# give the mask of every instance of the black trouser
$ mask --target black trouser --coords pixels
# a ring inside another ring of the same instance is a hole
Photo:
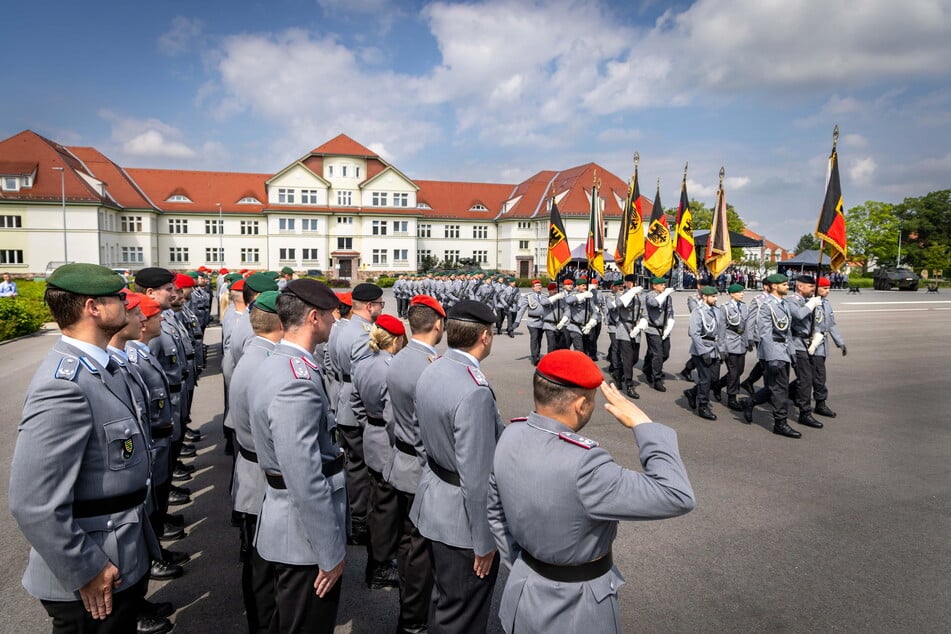
[[[583,352],[595,362],[598,360],[597,349],[597,334],[595,328],[592,328],[592,330],[586,334],[582,335]]]
[[[496,554],[489,572],[483,580],[473,572],[474,552],[470,549],[456,548],[439,542],[429,541],[433,565],[434,583],[428,629],[431,634],[450,634],[481,633],[486,631],[494,588],[499,568],[499,556]]]
[[[663,382],[664,377],[663,368],[664,362],[669,358],[670,350],[670,338],[662,339],[661,335],[648,334],[646,334],[647,344],[647,351],[645,355],[643,368],[646,375],[651,382]]]
[[[785,422],[788,411],[789,363],[784,361],[764,361],[765,369],[765,387],[756,391],[752,398],[754,405],[769,401],[773,408],[774,422]]]
[[[619,371],[621,377],[621,381],[625,384],[635,385],[636,383],[633,378],[633,369],[638,360],[639,356],[640,345],[639,341],[635,342],[623,339],[617,339],[617,344],[620,361]]]
[[[709,406],[709,398],[710,390],[714,382],[718,380],[720,364],[719,359],[712,358],[709,364],[705,363],[702,356],[698,355],[691,355],[695,367],[697,372],[697,380],[695,386],[691,389],[695,393],[698,409]]]
[[[243,512],[241,530],[241,552],[242,568],[241,583],[243,600],[250,634],[268,632],[275,609],[275,568],[273,564],[260,557],[253,545],[258,516]]]
[[[753,367],[749,375],[745,381],[753,384],[763,377],[765,372],[765,364],[762,360],[758,360],[756,364]]]
[[[400,519],[398,513],[397,490],[385,481],[380,473],[368,468],[370,479],[370,496],[367,520],[367,527],[369,534],[369,539],[367,545],[368,557],[366,569],[369,583],[369,577],[375,565],[388,565],[395,555],[399,538]]]
[[[727,373],[717,381],[716,385],[721,389],[725,386],[728,395],[734,397],[738,394],[740,385],[741,377],[745,367],[746,354],[735,354],[729,353],[726,357],[725,361]]]
[[[505,320],[508,313],[508,308],[496,308],[496,330],[497,334],[500,334]]]
[[[401,531],[397,553],[397,565],[400,587],[400,611],[398,623],[400,628],[418,628],[427,624],[432,597],[433,581],[432,563],[428,540],[421,535],[409,517],[414,498],[413,494],[397,491],[397,500],[399,516],[401,521]]]
[[[616,375],[619,371],[620,367],[619,360],[619,355],[616,336],[616,332],[608,332],[609,340],[609,348],[607,354],[607,358],[609,362],[609,371]]]
[[[816,401],[826,401],[828,398],[828,394],[826,368],[826,356],[821,356],[813,355],[811,359],[813,370],[813,395]]]
[[[814,378],[813,365],[810,356],[807,351],[796,351],[795,361],[796,381],[795,402],[801,414],[811,413],[812,409],[812,394]]]
[[[352,522],[356,525],[366,525],[370,494],[370,477],[364,460],[363,445],[363,429],[358,426],[348,426],[338,425],[337,429],[339,433],[341,443],[346,453],[346,484],[350,507]]]
[[[112,612],[105,620],[95,620],[85,608],[82,600],[70,601],[53,601],[41,600],[42,605],[52,620],[52,634],[135,634],[139,608],[146,593],[149,576],[147,572],[139,581],[132,586],[112,594]]]
[[[319,572],[318,566],[304,566],[275,563],[275,611],[272,618],[269,631],[273,634],[294,633],[333,633],[341,594],[342,578],[338,580],[323,598],[316,596],[314,584]]]
[[[515,322],[517,318],[517,311],[509,309],[507,313],[507,325],[506,329],[508,334],[514,334]]]
[[[547,345],[547,353],[566,348],[564,335],[564,331],[552,330],[545,330],[546,341]]]
[[[570,331],[566,328],[563,332],[567,340],[567,344],[566,349],[571,348],[577,351],[586,352],[583,335],[580,332]]]
[[[530,353],[533,364],[537,364],[541,355],[541,342],[543,330],[539,327],[528,327],[530,339]]]

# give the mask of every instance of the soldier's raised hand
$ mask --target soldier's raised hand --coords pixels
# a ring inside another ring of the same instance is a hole
[[[602,393],[606,399],[605,409],[611,413],[624,427],[632,428],[640,423],[651,422],[651,420],[639,407],[629,400],[619,391],[615,385],[604,382],[600,387]]]

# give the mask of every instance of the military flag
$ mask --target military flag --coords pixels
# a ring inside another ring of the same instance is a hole
[[[635,168],[634,173],[621,219],[621,224],[615,254],[616,267],[625,275],[634,273],[636,260],[644,254],[645,247],[642,220],[642,205],[640,201],[640,196],[638,180],[638,165],[639,156],[635,153]]]
[[[836,125],[834,132],[834,142],[832,152],[830,156],[825,197],[815,233],[817,237],[830,247],[831,267],[838,271],[847,259],[847,242],[846,223],[843,211],[843,202],[839,174],[836,144],[839,132]]]
[[[555,280],[559,271],[571,260],[571,252],[567,241],[565,228],[555,201],[554,195],[551,200],[550,222],[547,261],[547,268],[549,279]]]
[[[719,185],[710,233],[708,240],[704,259],[706,267],[714,278],[718,277],[732,262],[731,243],[727,220],[727,206],[723,180],[725,172],[721,166]]]
[[[591,190],[591,206],[589,220],[589,230],[585,250],[589,268],[594,270],[603,276],[605,267],[604,262],[604,226],[599,191],[600,181],[595,172],[595,180]]]
[[[673,264],[673,244],[665,213],[661,204],[658,178],[658,185],[646,238],[644,257],[644,266],[656,276],[663,277],[669,272]]]
[[[675,250],[680,259],[696,276],[697,268],[695,246],[693,234],[692,213],[689,207],[689,200],[686,185],[686,164],[682,183],[681,194],[676,220],[676,243]]]

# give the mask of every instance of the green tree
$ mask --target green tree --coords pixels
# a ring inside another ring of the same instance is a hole
[[[894,208],[901,222],[902,242],[902,262],[919,271],[925,268],[933,270],[949,270],[949,251],[951,251],[951,189],[935,191],[919,198],[907,198]]]
[[[897,258],[899,219],[895,212],[894,206],[888,203],[873,201],[869,201],[850,209],[845,213],[848,239],[848,260],[861,262],[862,275],[867,274],[871,265],[890,266],[896,262]]]
[[[796,255],[808,250],[819,250],[819,240],[812,234],[803,234],[800,238],[794,250]]]

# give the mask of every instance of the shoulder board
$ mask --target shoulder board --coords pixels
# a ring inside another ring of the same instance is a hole
[[[138,362],[139,351],[134,348],[128,348],[127,353],[128,358],[133,364]]]
[[[90,373],[99,375],[99,369],[89,362],[89,360],[84,357],[80,357],[79,361]]]
[[[78,370],[79,365],[77,357],[67,356],[61,359],[54,374],[54,377],[59,379],[72,380],[75,376]]]
[[[362,329],[366,332],[370,332],[371,330],[371,325],[368,323],[363,323],[362,325]]]
[[[311,368],[315,370],[319,370],[319,365],[311,361],[306,357],[301,357],[302,362]]]
[[[311,377],[306,365],[302,359],[298,357],[290,358],[290,363],[292,371],[295,377],[299,379],[310,379]]]
[[[561,432],[558,436],[561,440],[588,450],[598,447],[599,443],[596,441],[592,440],[571,432]]]
[[[529,419],[526,417],[516,417],[510,419],[510,423],[523,422],[527,421]]]
[[[476,384],[487,387],[489,384],[487,380],[483,374],[480,370],[471,366],[466,366],[469,372]]]

